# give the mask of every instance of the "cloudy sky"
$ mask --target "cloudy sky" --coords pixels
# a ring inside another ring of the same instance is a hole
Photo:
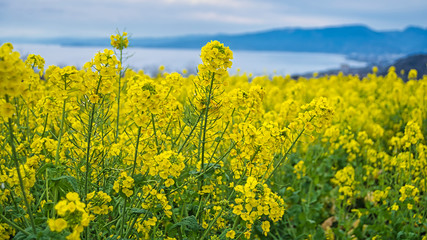
[[[156,37],[194,34],[239,33],[286,27],[314,27],[356,24],[364,24],[376,30],[402,29],[409,25],[413,25],[427,28],[427,0],[355,0],[351,1],[341,0],[191,0],[0,0],[0,37],[58,37],[62,36],[73,37],[104,37],[114,33],[117,29],[121,31],[126,30],[134,37]]]

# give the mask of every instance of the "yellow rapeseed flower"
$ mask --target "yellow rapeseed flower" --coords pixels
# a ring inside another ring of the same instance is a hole
[[[263,233],[266,237],[269,231],[270,233],[270,222],[268,221],[263,221],[261,225],[262,231],[263,229]]]
[[[227,232],[226,235],[227,238],[234,239],[235,238],[235,234],[236,234],[234,230],[231,230]]]
[[[49,219],[48,222],[49,227],[51,231],[61,232],[62,231],[66,228],[67,228],[67,221],[62,218],[58,218],[56,219]]]
[[[1,117],[6,120],[7,118],[11,118],[15,112],[15,108],[12,104],[8,103],[0,103],[0,117]]]
[[[122,34],[119,33],[115,35],[111,35],[110,40],[111,38],[111,44],[115,49],[122,50],[125,48],[127,48],[129,44],[129,41],[127,35],[128,35],[127,32],[123,32]]]

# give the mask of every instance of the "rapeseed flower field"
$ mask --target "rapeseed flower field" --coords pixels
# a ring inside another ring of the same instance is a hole
[[[409,81],[405,82],[390,68],[387,76],[378,76],[376,67],[367,77],[340,74],[329,76],[293,79],[288,76],[253,76],[245,74],[230,76],[226,70],[232,66],[233,52],[217,40],[209,42],[201,50],[201,60],[197,75],[161,72],[155,77],[124,67],[123,53],[130,44],[126,33],[111,36],[112,49],[97,53],[83,68],[50,66],[45,70],[43,57],[31,55],[24,61],[9,42],[0,47],[0,157],[0,239],[284,239],[426,239],[427,173],[426,153],[427,113],[427,76],[417,76],[415,69],[408,73]]]

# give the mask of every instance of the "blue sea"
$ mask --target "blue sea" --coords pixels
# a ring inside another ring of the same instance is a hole
[[[237,72],[258,75],[270,74],[286,75],[301,74],[332,69],[338,69],[344,66],[357,67],[363,67],[367,63],[346,59],[345,55],[322,53],[298,52],[251,51],[243,51],[233,50],[234,59],[232,60],[233,65],[229,72],[234,75]],[[160,66],[164,66],[166,72],[182,72],[184,68],[190,73],[195,73],[200,60],[200,50],[187,49],[143,48],[129,48],[124,50],[124,65],[137,70],[143,69],[147,74],[155,74]],[[13,47],[24,56],[31,53],[41,55],[46,61],[46,68],[50,65],[56,65],[61,67],[71,65],[81,68],[85,62],[89,62],[98,51],[103,51],[104,47],[74,47],[55,45],[29,44],[17,44]]]

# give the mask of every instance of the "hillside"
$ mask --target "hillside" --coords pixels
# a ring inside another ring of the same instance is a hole
[[[327,27],[321,28],[287,28],[268,30],[260,32],[236,34],[228,35],[224,34],[206,35],[198,35],[171,37],[155,38],[131,38],[131,45],[135,47],[158,48],[176,48],[199,49],[207,42],[213,40],[219,40],[234,50],[286,51],[295,52],[311,52],[334,53],[349,55],[354,54],[364,58],[368,55],[401,54],[406,55],[420,53],[427,53],[427,29],[416,27],[409,27],[403,30],[387,31],[376,31],[365,26],[361,25],[352,25],[350,26]],[[109,46],[109,38],[92,38],[88,39],[78,38],[56,38],[54,39],[0,39],[4,41],[40,43],[51,44],[58,44],[70,46]]]
[[[332,69],[324,71],[318,73],[320,76],[325,75],[334,75],[342,72],[345,74],[359,75],[359,76],[363,77],[372,72],[372,67],[377,65],[378,69],[378,75],[385,75],[388,73],[388,69],[392,66],[395,66],[397,75],[406,81],[408,72],[412,69],[416,69],[419,77],[427,74],[427,54],[416,54],[400,58],[391,63],[387,65],[380,65],[370,64],[366,67],[358,68],[351,68],[348,66],[344,65],[339,69]],[[314,73],[306,73],[308,74],[297,75],[293,76],[294,78],[301,77],[309,77]]]
[[[357,25],[351,26],[303,29],[305,28],[287,28],[260,32],[231,35],[192,36],[172,38],[144,39],[133,39],[134,46],[145,47],[163,47],[186,48],[199,48],[212,39],[216,39],[224,43],[234,50],[257,50],[280,51],[303,52],[318,52],[348,54],[356,53],[363,54],[407,54],[423,52],[427,52],[427,29],[413,27],[409,27],[402,31],[376,31],[364,26]]]

